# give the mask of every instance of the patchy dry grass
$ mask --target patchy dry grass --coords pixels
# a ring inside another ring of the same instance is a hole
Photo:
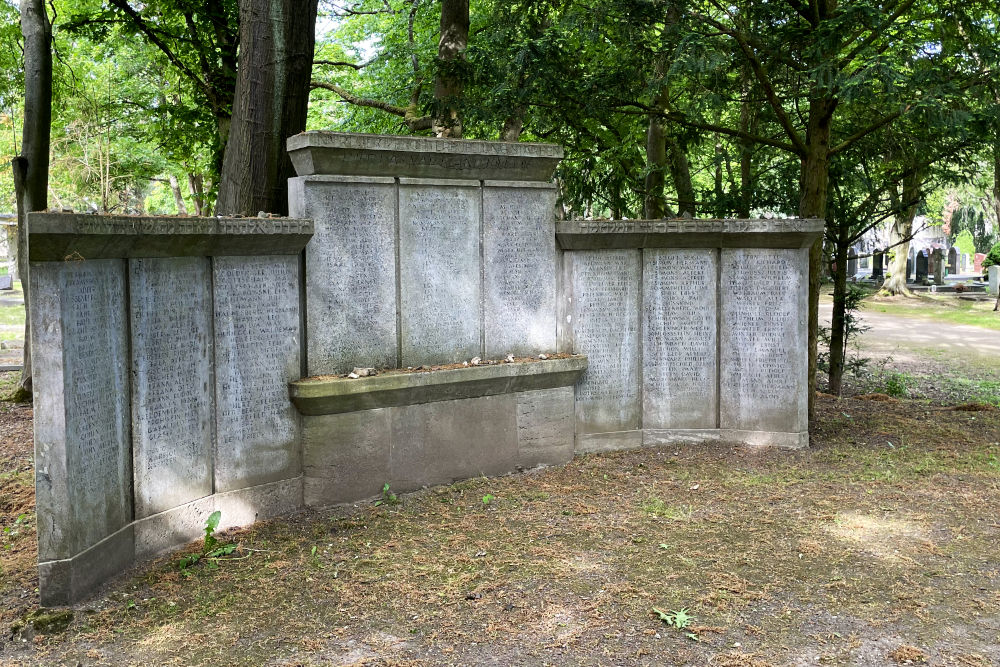
[[[179,555],[149,564],[115,581],[104,593],[74,608],[76,618],[66,633],[44,636],[0,634],[0,664],[47,664],[422,665],[433,664],[676,665],[888,664],[892,661],[950,665],[987,665],[1000,663],[1000,411],[961,411],[916,403],[824,398],[809,452],[755,451],[724,446],[664,448],[578,458],[567,466],[496,479],[476,479],[405,496],[399,505],[350,507],[307,513],[228,534],[241,548],[215,570],[197,564],[186,577],[178,568]],[[33,588],[31,558],[4,559],[7,595],[0,630],[38,605]],[[29,436],[15,429],[3,439],[2,474],[19,477],[26,449],[10,443]],[[667,626],[650,611],[687,609],[695,618],[685,631]],[[34,534],[18,543],[30,551]]]

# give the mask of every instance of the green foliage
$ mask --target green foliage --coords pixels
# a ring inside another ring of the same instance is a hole
[[[690,627],[695,618],[689,614],[688,608],[683,608],[676,610],[665,611],[654,606],[652,610],[658,617],[662,621],[667,625],[678,630],[683,631]],[[698,636],[692,632],[684,632],[685,636],[695,641],[699,640]]]
[[[1000,264],[1000,242],[996,242],[990,249],[982,265],[984,269],[990,266]]]
[[[391,506],[398,504],[400,502],[396,494],[390,491],[390,484],[386,481],[381,491],[381,498],[375,501],[374,506],[387,505]]]
[[[968,255],[973,255],[976,251],[974,238],[972,232],[967,229],[963,229],[955,238],[953,245],[960,253]]]
[[[482,502],[484,506],[489,506],[495,498],[492,494],[486,493],[482,498]]]
[[[909,388],[913,383],[913,378],[909,374],[901,372],[889,372],[882,376],[881,382],[883,392],[892,397],[903,398],[908,396]]]
[[[239,545],[235,543],[220,543],[215,534],[221,520],[221,511],[216,510],[207,518],[204,530],[203,546],[200,553],[193,553],[183,556],[178,563],[178,567],[185,576],[189,576],[189,569],[194,565],[200,562],[204,563],[207,569],[213,570],[218,568],[218,560],[234,553]]]

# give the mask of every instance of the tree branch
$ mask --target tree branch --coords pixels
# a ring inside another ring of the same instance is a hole
[[[344,101],[353,105],[377,109],[402,118],[404,122],[411,131],[416,131],[430,129],[432,120],[431,116],[416,116],[413,107],[401,107],[382,101],[358,96],[334,84],[312,80],[310,87],[314,89],[318,88],[328,90],[335,93]]]

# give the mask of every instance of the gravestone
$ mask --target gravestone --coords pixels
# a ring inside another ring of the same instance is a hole
[[[938,248],[933,250],[933,263],[934,285],[944,285],[945,266],[944,259],[944,253],[943,249]]]
[[[929,261],[928,252],[926,249],[917,252],[915,265],[916,281],[917,283],[921,283],[927,280],[928,274],[928,265]]]
[[[993,265],[987,268],[988,276],[988,284],[990,292],[994,296],[1000,293],[1000,265]]]
[[[947,269],[948,275],[954,275],[959,272],[958,259],[958,252],[956,248],[953,247],[948,250],[948,265]]]
[[[852,248],[850,248],[848,254],[847,275],[849,281],[857,274],[858,268],[857,252]]]
[[[3,274],[5,275],[0,275],[0,290],[13,290],[13,280],[12,276],[8,274]]]
[[[880,281],[884,279],[884,259],[885,255],[880,251],[875,251],[873,254],[873,262],[872,279],[876,281]]]

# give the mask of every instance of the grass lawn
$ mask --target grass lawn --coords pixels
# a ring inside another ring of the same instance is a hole
[[[884,297],[872,296],[865,300],[863,310],[885,313],[897,316],[923,318],[1000,330],[1000,312],[993,312],[995,299],[973,302],[960,299],[952,295],[939,295],[922,294],[909,297]]]
[[[305,513],[224,536],[239,545],[231,557],[179,569],[182,553],[145,565],[114,581],[105,592],[71,609],[74,618],[65,633],[7,631],[36,607],[29,409],[7,405],[1,409],[0,486],[4,580],[0,587],[0,664],[467,665],[710,665],[756,667],[791,664],[872,665],[919,663],[984,666],[1000,663],[1000,410],[950,407],[876,396],[866,399],[821,399],[809,451],[755,451],[727,446],[669,447],[581,457],[566,466],[433,488],[376,506],[372,503]]]

